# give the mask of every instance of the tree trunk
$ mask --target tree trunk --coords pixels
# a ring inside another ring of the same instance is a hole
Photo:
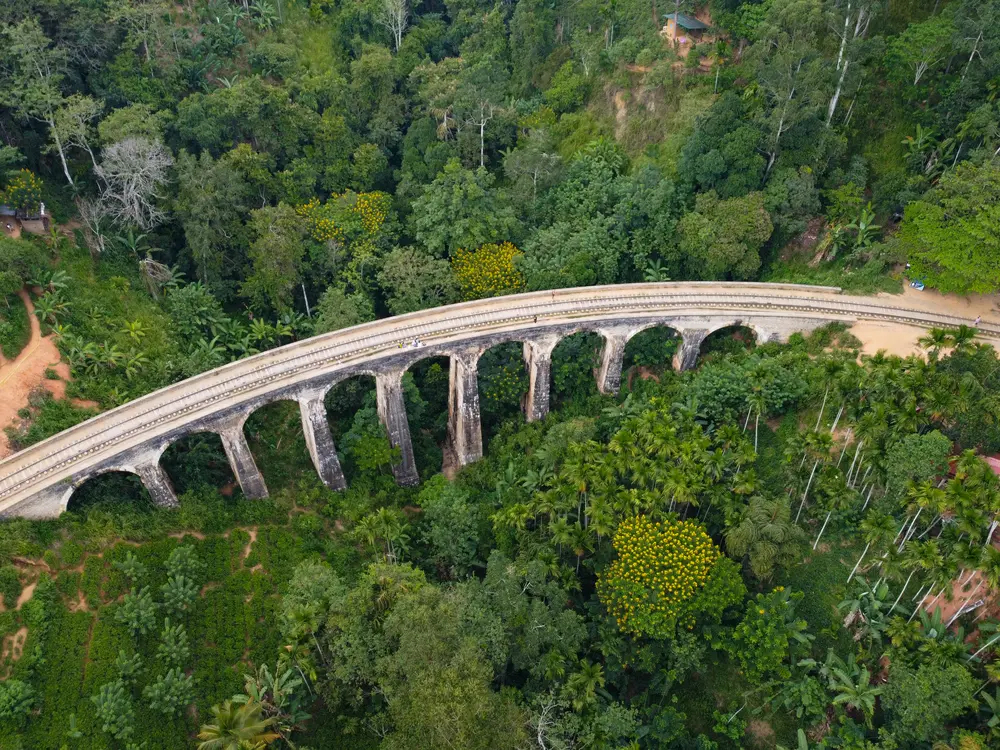
[[[851,581],[865,557],[871,545],[871,542],[867,543],[867,544],[857,562],[853,568],[847,580],[847,584]]]
[[[977,37],[961,78],[961,82],[964,82],[972,61],[978,52],[978,46],[984,33],[980,31]]]
[[[828,522],[832,514],[832,510],[828,512],[826,517],[819,533],[816,539],[812,548],[815,551],[822,536],[824,532]]]
[[[875,485],[874,481],[869,490],[866,500],[862,508],[862,513],[866,509],[871,497]]]
[[[843,402],[839,409],[836,417],[831,428],[830,432],[831,436],[835,431],[844,410],[844,405]]]
[[[51,133],[55,143],[65,177],[70,185],[75,187],[75,184],[69,172],[62,142],[54,122],[54,119],[50,116],[46,121],[50,128]]]
[[[965,608],[973,597],[983,585],[983,580],[981,580],[977,586],[966,598],[953,617],[948,621],[947,626],[950,626],[958,617],[962,615]]]
[[[968,661],[970,661],[981,653],[998,640],[1000,640],[1000,633],[988,641],[984,646],[979,649],[969,657]]]
[[[825,391],[820,410],[814,430],[818,431],[820,426],[830,388],[828,385]]]
[[[895,609],[902,597],[904,595],[909,583],[916,571],[914,569],[910,574],[906,580],[904,586],[899,595],[894,603],[891,611]]]
[[[814,476],[820,460],[818,458],[815,463],[806,486],[798,511],[795,519],[795,523],[798,523],[801,512],[803,508]]]
[[[828,113],[826,127],[829,128],[832,126],[832,120],[842,91],[843,85],[849,65],[850,61],[845,59],[835,91],[828,106]]]

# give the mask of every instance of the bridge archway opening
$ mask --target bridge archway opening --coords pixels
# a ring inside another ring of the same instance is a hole
[[[420,474],[435,473],[442,469],[443,452],[447,439],[448,412],[450,381],[450,356],[429,356],[412,364],[403,378],[404,397],[415,459]]]
[[[170,444],[163,453],[160,459],[161,465],[168,475],[178,496],[188,491],[203,487],[210,487],[227,496],[239,488],[223,447],[222,441],[218,434],[207,432],[198,432],[183,436]]]
[[[129,513],[152,513],[156,509],[148,492],[136,474],[123,471],[106,471],[89,478],[73,491],[69,498],[66,511],[86,513],[98,509],[114,512],[125,510]]]
[[[277,400],[258,408],[248,417],[243,429],[256,463],[268,486],[275,489],[294,483],[298,477],[316,476],[306,444],[299,405],[295,400]]]
[[[524,361],[524,345],[520,342],[505,342],[492,346],[479,357],[477,372],[481,417],[482,432],[484,443],[495,434],[502,423],[520,413],[529,385],[529,380]]]
[[[359,373],[340,381],[330,388],[325,395],[324,402],[332,435],[336,441],[349,430],[358,412],[363,409],[377,409],[375,377],[367,373]]]
[[[664,372],[674,368],[673,358],[682,344],[681,334],[675,329],[664,325],[656,325],[638,332],[627,342],[624,352],[622,381],[630,388],[636,378],[655,380]]]
[[[744,325],[735,324],[715,330],[704,339],[700,347],[699,357],[713,355],[739,353],[754,349],[758,344],[756,331],[752,328]]]
[[[377,406],[376,379],[371,373],[358,373],[337,383],[327,391],[324,401],[328,423],[337,451],[343,458],[342,466],[349,488],[358,479],[369,473],[377,474],[388,471],[389,464],[381,459],[390,449],[387,435],[379,420]],[[370,460],[374,465],[368,466]]]
[[[599,393],[596,376],[601,364],[601,358],[605,339],[597,333],[585,331],[572,334],[561,339],[552,352],[551,365],[551,402],[553,406],[560,406],[577,399],[586,399]]]

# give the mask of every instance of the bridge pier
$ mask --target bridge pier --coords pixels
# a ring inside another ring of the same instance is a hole
[[[153,503],[162,508],[175,508],[179,506],[175,491],[168,475],[159,462],[159,453],[151,460],[135,465],[135,472],[139,477],[142,483],[149,493]]]
[[[243,430],[243,426],[246,420],[246,415],[242,415],[223,424],[218,432],[231,467],[245,497],[249,499],[263,499],[268,497],[269,493],[263,478],[256,464]]]
[[[529,387],[524,406],[525,420],[529,422],[543,420],[550,408],[551,360],[552,353],[560,339],[556,337],[547,337],[542,339],[525,341],[523,349],[523,354],[529,377]]]
[[[379,417],[386,429],[391,446],[400,450],[400,459],[392,468],[397,483],[404,486],[413,486],[419,483],[419,476],[417,471],[403,395],[402,382],[403,370],[376,374],[377,409]]]
[[[321,390],[302,392],[298,400],[305,439],[310,456],[320,478],[329,489],[339,491],[346,489],[347,485],[331,433],[325,407],[325,392]]]
[[[675,370],[682,371],[694,368],[697,363],[701,345],[710,332],[705,329],[681,330],[682,341],[674,356],[673,365]]]
[[[632,335],[632,329],[609,329],[599,331],[605,341],[602,353],[601,364],[597,376],[597,385],[600,392],[607,395],[616,395],[620,389],[624,352],[628,341]]]
[[[481,459],[483,452],[477,366],[481,351],[474,349],[462,351],[452,354],[450,359],[449,408],[448,435],[461,467]]]

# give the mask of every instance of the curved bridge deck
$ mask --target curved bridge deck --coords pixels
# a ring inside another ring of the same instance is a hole
[[[888,299],[845,295],[835,288],[798,285],[705,282],[621,285],[536,292],[453,305],[372,322],[286,345],[190,378],[99,415],[0,462],[0,516],[51,517],[63,512],[75,487],[103,471],[126,471],[138,474],[158,505],[177,504],[169,480],[158,461],[170,442],[193,432],[218,432],[242,490],[248,497],[266,497],[267,489],[243,435],[243,425],[252,411],[276,400],[298,401],[309,451],[322,480],[332,489],[343,489],[344,480],[325,416],[324,395],[336,383],[361,373],[375,376],[379,415],[401,457],[393,472],[401,484],[417,482],[400,380],[411,364],[430,356],[450,356],[449,434],[460,463],[468,463],[482,456],[476,367],[479,356],[491,346],[510,341],[523,343],[530,384],[524,411],[529,420],[542,418],[548,411],[550,355],[561,338],[582,331],[596,332],[606,340],[597,384],[604,393],[618,391],[625,344],[636,333],[654,326],[671,326],[683,339],[674,364],[681,370],[695,365],[701,343],[711,332],[734,324],[753,328],[759,341],[784,340],[795,331],[809,331],[831,322],[883,321],[924,328],[954,327],[970,321],[925,310],[895,306]],[[980,336],[1000,342],[1000,325],[980,325]],[[422,346],[408,346],[416,338]]]

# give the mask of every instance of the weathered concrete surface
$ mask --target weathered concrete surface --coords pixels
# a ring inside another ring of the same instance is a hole
[[[257,466],[243,430],[246,416],[231,419],[217,429],[234,475],[244,495],[250,499],[262,499],[268,497],[268,491],[264,479]]]
[[[396,480],[400,485],[411,486],[420,483],[415,461],[403,394],[402,383],[403,371],[397,370],[378,374],[376,378],[377,407],[379,417],[386,429],[391,445],[399,450],[399,460],[392,468]]]
[[[169,483],[154,466],[166,445],[187,434],[209,431],[221,434],[235,473],[248,497],[266,497],[267,489],[243,435],[242,424],[252,411],[276,400],[298,401],[312,458],[328,487],[339,488],[343,478],[319,399],[334,384],[360,373],[375,375],[379,388],[379,411],[391,440],[402,452],[396,478],[405,483],[417,482],[400,383],[403,372],[427,356],[457,357],[505,342],[523,343],[532,384],[524,406],[528,419],[541,419],[548,411],[552,349],[561,338],[584,330],[604,334],[606,342],[598,383],[603,392],[614,392],[620,382],[621,358],[628,338],[652,326],[669,326],[685,339],[676,361],[679,369],[695,365],[703,337],[726,326],[744,325],[753,329],[759,341],[782,340],[795,331],[807,331],[830,322],[886,322],[922,328],[958,326],[972,321],[926,309],[902,306],[900,300],[842,295],[837,289],[783,284],[660,283],[555,290],[476,301],[381,320],[305,340],[241,360],[168,387],[107,412],[0,461],[0,516],[54,517],[64,510],[75,487],[102,472],[120,470],[139,474],[157,502],[168,505],[174,501]],[[452,370],[466,382],[461,390],[466,404],[455,412],[454,427],[461,421],[466,460],[478,456],[472,424],[472,372],[464,364]],[[1000,324],[986,319],[979,327],[980,339],[1000,344]],[[423,345],[416,348],[408,346],[417,337]]]
[[[479,460],[483,454],[477,366],[481,351],[477,349],[470,349],[454,353],[450,360],[449,409],[448,435],[460,466]]]
[[[327,418],[324,399],[326,394],[321,388],[302,393],[298,400],[305,439],[310,456],[319,476],[327,487],[336,491],[345,489],[347,485],[335,447]]]
[[[597,383],[599,391],[604,394],[616,394],[620,388],[624,354],[627,343],[637,333],[634,329],[626,327],[600,329],[599,333],[604,337],[605,342],[602,352],[600,368],[597,375]]]
[[[561,337],[550,335],[539,338],[526,340],[523,346],[523,355],[528,373],[529,382],[528,391],[525,397],[524,411],[527,422],[542,420],[548,414],[550,403],[551,379],[551,356]]]

